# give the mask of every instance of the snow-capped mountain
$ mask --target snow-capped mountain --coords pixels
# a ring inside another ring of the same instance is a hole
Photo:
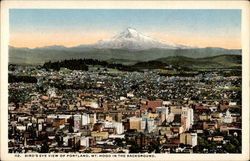
[[[101,40],[94,44],[93,45],[94,48],[104,48],[119,49],[146,50],[144,49],[157,48],[174,49],[183,48],[191,48],[186,46],[172,43],[171,42],[163,41],[158,40],[148,36],[144,34],[137,31],[136,29],[128,27],[126,30],[115,36],[110,40]]]
[[[57,50],[79,50],[84,51],[92,49],[117,49],[138,50],[144,50],[156,48],[161,49],[190,49],[197,48],[199,47],[194,47],[177,44],[171,42],[159,40],[156,39],[139,32],[136,29],[129,27],[122,32],[114,36],[112,39],[108,40],[100,40],[97,42],[93,44],[85,44],[67,48],[63,46],[57,45],[40,47],[35,49]]]

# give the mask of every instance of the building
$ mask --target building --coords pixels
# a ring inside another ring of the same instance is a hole
[[[142,118],[133,117],[132,116],[129,120],[130,129],[134,129],[138,131],[142,131]]]
[[[82,119],[81,115],[74,115],[73,120],[74,118],[74,131],[79,131],[81,129],[82,125]]]
[[[225,123],[232,123],[232,118],[231,114],[229,110],[227,110],[226,114],[223,121]]]
[[[56,97],[56,92],[55,88],[49,88],[47,91],[47,93],[50,98],[55,97]]]
[[[82,116],[82,125],[88,125],[90,123],[90,119],[89,114],[85,113],[83,113]]]
[[[109,135],[109,133],[107,132],[101,132],[93,131],[92,133],[91,131],[91,136],[94,137],[98,138],[96,139],[99,140],[108,139]]]
[[[176,114],[181,114],[182,112],[182,107],[180,106],[170,106],[170,109],[171,113]]]
[[[146,132],[146,128],[150,134],[152,132],[156,129],[155,120],[151,118],[147,118],[147,122],[146,125],[147,125],[145,130]]]
[[[197,145],[197,133],[183,133],[181,134],[180,135],[180,143],[190,145],[193,147]]]
[[[218,128],[218,126],[217,122],[213,121],[205,121],[207,122],[203,122],[203,130],[214,130]]]
[[[147,101],[146,105],[141,106],[140,109],[141,110],[152,112],[155,112],[157,107],[162,107],[163,103],[163,101],[161,100],[156,100],[154,101]]]
[[[104,123],[104,127],[107,128],[115,128],[116,130],[116,134],[120,134],[124,133],[124,128],[122,123],[121,122],[107,121],[105,122]]]
[[[191,128],[192,128],[193,123],[194,119],[193,114],[194,116],[193,111],[193,109],[188,107],[182,107],[181,118],[182,124],[184,125],[184,129],[187,131]]]
[[[149,101],[147,102],[148,110],[156,111],[157,106],[158,107],[161,107],[163,105],[163,101],[161,100],[156,100],[154,101]]]
[[[94,100],[87,101],[83,101],[82,99],[81,104],[81,106],[85,106],[93,108],[99,108],[98,102]]]
[[[156,112],[160,114],[159,115],[161,119],[162,122],[167,121],[169,116],[169,111],[168,107],[161,106],[163,107],[158,107],[156,108]]]
[[[145,132],[151,133],[156,127],[155,122],[153,118],[149,118],[147,115],[143,115],[145,116],[142,116],[141,126],[141,130]]]
[[[80,145],[85,147],[89,147],[89,141],[90,137],[81,137],[80,144]]]

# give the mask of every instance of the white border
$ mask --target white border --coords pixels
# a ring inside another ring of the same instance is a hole
[[[8,98],[7,94],[8,90],[8,83],[7,79],[8,75],[8,55],[9,33],[9,21],[8,10],[11,8],[30,8],[63,9],[115,9],[242,9],[242,28],[241,32],[242,46],[242,64],[243,68],[242,72],[243,76],[242,87],[242,105],[243,109],[242,116],[242,126],[243,130],[242,135],[242,154],[156,154],[157,158],[91,158],[93,159],[85,158],[60,158],[60,160],[108,160],[114,159],[119,160],[196,160],[225,160],[229,161],[242,160],[249,160],[249,74],[249,64],[250,60],[249,53],[249,15],[249,2],[245,1],[172,1],[102,1],[1,1],[1,8],[1,61],[0,65],[1,71],[0,81],[1,85],[0,89],[1,91],[0,103],[1,121],[1,146],[0,144],[1,152],[1,160],[59,160],[58,158],[25,158],[27,157],[18,158],[14,157],[14,154],[8,154],[8,106]]]

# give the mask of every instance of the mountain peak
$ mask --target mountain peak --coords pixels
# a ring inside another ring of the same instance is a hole
[[[127,27],[127,31],[129,32],[133,32],[131,33],[136,32],[138,31],[136,29],[131,27]]]
[[[95,44],[95,48],[103,48],[124,49],[128,49],[143,50],[153,48],[162,48],[171,49],[182,48],[185,46],[181,46],[170,42],[162,41],[156,39],[139,32],[134,28],[130,27],[128,27],[120,33],[116,35],[110,40],[102,40],[98,42]]]
[[[136,29],[129,27],[124,30],[124,31],[113,37],[113,39],[128,39],[137,38],[141,35],[140,34]]]
[[[137,30],[134,28],[129,27],[128,26],[127,31],[130,35],[138,35],[139,34]]]

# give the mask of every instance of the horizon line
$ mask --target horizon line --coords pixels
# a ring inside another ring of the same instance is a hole
[[[72,46],[67,46],[58,44],[48,45],[43,46],[31,47],[24,46],[20,47],[22,46],[18,46],[10,45],[9,43],[8,47],[18,48],[22,49],[20,48],[33,49],[43,48],[50,47],[63,47],[68,49],[76,47],[83,45],[93,45],[91,44],[80,44]],[[206,48],[217,48],[229,50],[242,50],[242,48],[226,48],[222,47],[210,46],[202,47],[196,46],[190,49]],[[186,50],[188,49],[176,48],[178,49],[166,49],[169,50],[175,50],[179,49]],[[165,49],[163,48],[156,48],[159,49]],[[112,49],[116,49],[116,48],[109,48]],[[93,47],[88,47],[91,48],[95,48]],[[191,47],[193,46],[189,46],[187,47]],[[149,49],[145,49],[143,50],[147,50]],[[117,50],[118,49],[120,48],[117,48]],[[150,48],[153,49],[155,48]]]

